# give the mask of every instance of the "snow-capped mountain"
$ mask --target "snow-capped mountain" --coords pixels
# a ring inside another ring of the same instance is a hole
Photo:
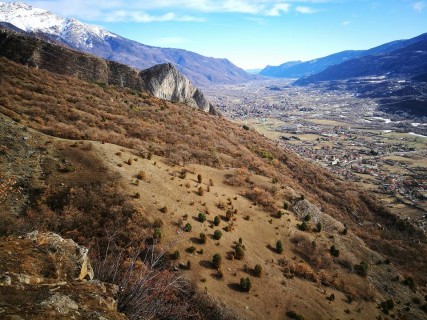
[[[49,34],[51,36],[55,36],[63,40],[71,43],[77,48],[82,49],[94,46],[94,42],[104,40],[108,37],[115,37],[117,36],[99,27],[82,23],[72,18],[66,18],[60,17],[46,10],[33,7],[24,3],[14,2],[10,3],[0,2],[0,20],[11,24],[26,32]]]
[[[74,19],[60,17],[46,10],[33,7],[24,3],[16,2],[8,3],[0,1],[0,22],[9,23],[35,37],[47,38],[65,45],[73,49],[89,53],[111,60],[126,64],[139,69],[145,69],[161,63],[172,63],[196,85],[208,85],[212,83],[232,83],[241,82],[253,79],[255,76],[247,74],[244,70],[239,68],[226,59],[219,59],[203,56],[196,53],[180,49],[163,48],[148,46],[122,37],[107,31],[97,26],[86,24]]]

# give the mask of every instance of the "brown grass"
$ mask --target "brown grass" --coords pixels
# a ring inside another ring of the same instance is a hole
[[[414,273],[414,278],[425,281],[427,274],[425,268],[427,256],[425,245],[414,243],[412,238],[424,240],[423,236],[392,216],[367,193],[361,194],[354,185],[340,181],[333,175],[318,167],[300,160],[288,151],[280,148],[254,131],[248,131],[224,119],[212,116],[187,106],[163,101],[133,90],[92,84],[74,78],[55,75],[45,71],[28,68],[0,57],[0,112],[20,123],[54,136],[73,139],[98,140],[136,149],[139,154],[154,154],[165,157],[173,164],[197,163],[215,167],[247,168],[248,172],[261,174],[267,177],[278,177],[279,182],[290,186],[324,211],[348,225],[351,231],[362,237],[372,247],[390,256],[392,260],[398,262],[403,271]],[[255,187],[247,195],[268,208],[274,203],[273,190]],[[398,242],[402,252],[418,252],[415,268],[410,259],[402,260],[401,255],[388,249],[394,242]],[[373,234],[376,223],[387,226],[387,232],[393,234],[393,241],[385,234]],[[72,207],[66,215],[84,218]],[[64,221],[46,222],[63,227]],[[48,216],[51,209],[45,208]],[[359,218],[364,222],[358,226]],[[241,183],[242,176],[236,182]]]

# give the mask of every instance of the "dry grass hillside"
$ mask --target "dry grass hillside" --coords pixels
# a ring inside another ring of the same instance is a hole
[[[1,217],[0,232],[5,235],[33,230],[54,231],[90,248],[99,278],[119,284],[140,283],[140,287],[125,286],[118,305],[129,317],[138,316],[139,311],[155,304],[146,297],[158,297],[154,318],[222,319],[227,318],[250,319],[281,318],[332,319],[388,318],[419,319],[424,317],[427,272],[426,267],[427,252],[423,236],[408,223],[392,216],[374,199],[351,185],[279,148],[256,132],[186,106],[159,100],[139,92],[94,84],[25,67],[0,58],[0,99]],[[252,286],[249,292],[241,292],[247,278]],[[148,287],[155,289],[145,291],[140,300],[130,299]],[[217,252],[222,260],[215,267],[212,259]],[[279,240],[283,250],[276,248]]]

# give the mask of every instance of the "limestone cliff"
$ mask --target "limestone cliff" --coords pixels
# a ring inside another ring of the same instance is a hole
[[[126,65],[82,53],[38,39],[0,28],[0,55],[14,61],[28,66],[47,70],[47,71],[63,75],[75,77],[83,80],[102,84],[120,86],[139,91],[145,91],[157,97],[175,102],[181,102],[215,115],[215,111],[211,106],[201,91],[192,85],[190,81],[171,64],[158,65],[140,72]]]
[[[209,112],[209,104],[203,94],[199,89],[192,85],[190,81],[171,64],[167,63],[168,64],[159,64],[140,72],[140,76],[143,81],[144,88],[146,91],[159,98],[176,102],[183,102],[191,106],[199,108],[206,112]]]

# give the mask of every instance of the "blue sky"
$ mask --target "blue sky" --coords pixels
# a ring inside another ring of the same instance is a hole
[[[243,69],[262,68],[268,64],[276,65],[293,60],[309,60],[347,49],[366,49],[387,42],[399,39],[411,38],[427,31],[427,0],[384,0],[378,1],[356,0],[290,0],[286,1],[260,0],[145,0],[135,1],[113,0],[38,0],[25,2],[36,7],[44,8],[63,16],[76,18],[87,23],[99,25],[110,31],[145,44],[166,47],[182,48],[208,56],[228,59]]]

